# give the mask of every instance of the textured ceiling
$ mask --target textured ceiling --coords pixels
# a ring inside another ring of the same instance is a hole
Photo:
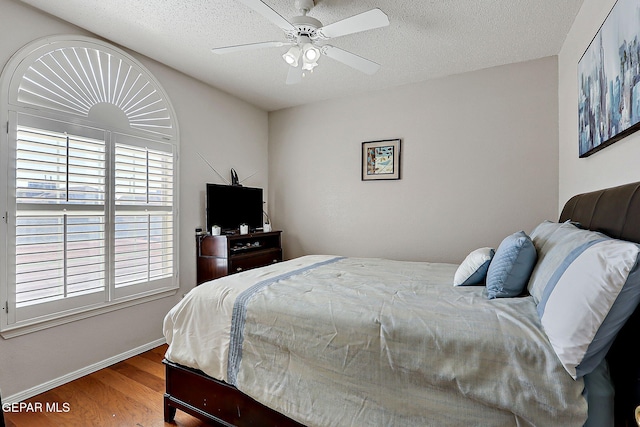
[[[390,26],[332,39],[331,44],[381,64],[381,69],[373,76],[366,75],[328,57],[321,57],[318,67],[298,85],[285,85],[288,67],[281,57],[287,47],[217,55],[209,50],[214,47],[285,39],[283,31],[248,7],[234,0],[20,0],[123,46],[136,51],[269,111],[326,99],[342,97],[474,70],[558,54],[583,0],[318,0],[309,14],[326,25],[377,7],[389,16]],[[287,20],[299,14],[292,0],[263,0]]]

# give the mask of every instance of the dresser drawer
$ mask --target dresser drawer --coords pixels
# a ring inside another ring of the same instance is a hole
[[[266,250],[253,252],[236,256],[230,259],[229,264],[228,274],[231,274],[271,264],[282,261],[282,249],[276,248]]]

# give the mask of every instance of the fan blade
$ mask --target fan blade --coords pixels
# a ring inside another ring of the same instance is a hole
[[[339,48],[328,45],[324,45],[321,50],[322,53],[329,57],[364,73],[371,75],[376,73],[380,67],[380,65],[374,62]]]
[[[279,47],[286,46],[294,44],[289,42],[269,41],[270,42],[262,42],[231,46],[217,48],[213,48],[211,52],[218,54],[224,54],[242,51],[253,50],[262,48]]]
[[[269,6],[260,0],[237,0],[244,4],[252,9],[264,17],[269,20],[277,26],[286,31],[297,31],[296,27],[295,27],[288,21],[275,11]]]
[[[289,70],[287,76],[286,83],[287,85],[291,85],[296,84],[301,82],[303,75],[302,71],[302,67],[289,67]]]
[[[378,8],[376,8],[325,26],[320,28],[315,32],[323,38],[333,38],[355,33],[372,29],[388,26],[389,22],[388,16]]]

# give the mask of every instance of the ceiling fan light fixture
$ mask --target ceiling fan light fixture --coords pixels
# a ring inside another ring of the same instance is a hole
[[[287,42],[274,41],[262,42],[216,48],[212,50],[218,54],[250,50],[269,47],[291,46],[287,52],[282,56],[286,63],[290,66],[287,78],[287,84],[293,84],[298,83],[307,71],[312,72],[317,65],[321,55],[329,57],[364,73],[373,74],[380,68],[379,64],[339,48],[324,43],[326,40],[360,32],[388,26],[390,22],[388,16],[378,8],[373,9],[332,23],[324,26],[318,19],[308,16],[308,12],[321,0],[296,0],[295,5],[300,12],[301,16],[294,17],[290,22],[266,4],[265,0],[238,0],[258,13],[262,15],[284,31]]]
[[[299,60],[301,51],[299,47],[297,46],[292,46],[283,56],[283,58],[287,64],[288,64],[293,67],[297,67],[298,65]]]
[[[317,61],[307,61],[305,57],[303,57],[302,68],[303,70],[307,70],[311,71],[318,65]]]
[[[302,48],[303,54],[303,59],[310,62],[316,62],[320,55],[320,51],[310,43],[305,43]]]
[[[302,69],[305,70],[312,71],[318,64],[317,62],[320,56],[320,50],[314,46],[309,42],[302,44],[302,63],[303,61]]]

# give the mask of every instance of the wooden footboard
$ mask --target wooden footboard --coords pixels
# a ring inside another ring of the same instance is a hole
[[[181,410],[200,419],[224,426],[279,427],[303,427],[301,424],[261,404],[238,390],[234,387],[210,377],[200,371],[181,366],[165,359],[163,362],[166,367],[166,392],[164,396],[164,419],[168,422],[172,421],[177,409]]]

